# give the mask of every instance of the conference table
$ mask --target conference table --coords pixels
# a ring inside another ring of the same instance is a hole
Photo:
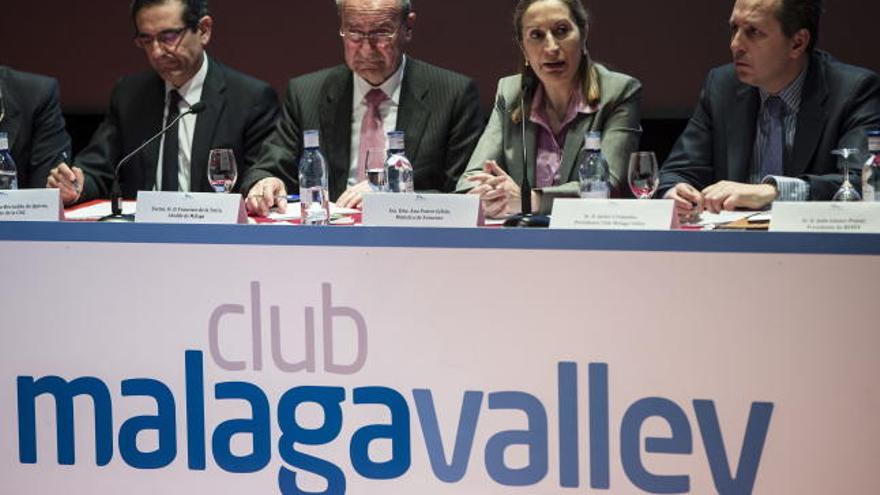
[[[876,301],[880,286],[880,234],[788,234],[767,232],[609,231],[485,228],[457,229],[182,224],[0,223],[3,337],[0,353],[0,480],[8,493],[384,493],[388,494],[627,493],[880,493],[876,468],[880,455],[880,330]]]

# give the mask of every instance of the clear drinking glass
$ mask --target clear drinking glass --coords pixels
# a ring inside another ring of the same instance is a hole
[[[386,186],[385,167],[384,167],[386,151],[383,148],[367,149],[364,162],[365,166],[365,175],[372,192],[381,192],[385,190]]]
[[[215,192],[222,193],[229,193],[235,185],[237,178],[237,166],[235,156],[233,150],[229,149],[215,149],[210,151],[208,163],[208,179]]]
[[[861,170],[862,161],[859,149],[840,149],[830,152],[838,157],[838,169],[840,169],[843,176],[843,183],[833,197],[832,201],[850,202],[851,201],[861,201],[861,196],[857,190],[853,187],[849,179],[849,172],[853,169]]]
[[[659,185],[659,174],[657,160],[654,152],[635,152],[630,155],[628,174],[628,182],[631,190],[637,199],[650,199],[655,193]]]

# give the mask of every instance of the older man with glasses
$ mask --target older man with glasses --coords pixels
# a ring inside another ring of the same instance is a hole
[[[205,109],[197,114],[184,115],[162,138],[146,148],[118,171],[123,197],[132,198],[141,190],[213,192],[207,176],[208,151],[217,148],[233,149],[240,170],[245,170],[256,161],[261,143],[271,133],[278,115],[277,94],[269,85],[238,72],[207,56],[205,49],[211,39],[213,20],[208,11],[207,0],[135,0],[130,8],[135,29],[134,44],[144,52],[153,70],[123,78],[114,88],[108,113],[86,149],[77,155],[72,166],[65,163],[52,170],[47,186],[60,188],[64,202],[68,204],[108,196],[119,160],[200,101]]]
[[[414,165],[415,190],[451,191],[464,168],[482,129],[477,88],[472,80],[405,55],[405,48],[412,39],[416,16],[409,0],[336,0],[341,23],[340,34],[344,49],[345,64],[293,79],[289,84],[281,118],[272,136],[265,142],[257,164],[245,176],[241,189],[248,192],[248,211],[265,215],[273,205],[283,211],[286,206],[286,191],[297,186],[297,160],[303,149],[303,131],[319,129],[322,149],[328,159],[330,198],[342,207],[357,207],[369,187],[364,177],[367,150],[384,147],[384,137],[387,132],[396,130],[405,132],[405,152]]]

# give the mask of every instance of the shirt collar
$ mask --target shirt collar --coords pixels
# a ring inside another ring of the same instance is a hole
[[[582,89],[579,85],[574,91],[572,97],[570,98],[567,110],[561,126],[563,128],[573,121],[578,114],[591,114],[597,112],[598,108],[593,106],[587,105],[584,99]],[[535,92],[532,103],[529,120],[534,123],[539,124],[549,129],[549,119],[547,116],[545,104],[545,92],[543,86],[539,84]]]
[[[364,99],[366,94],[373,89],[381,89],[395,105],[399,105],[400,95],[400,90],[407,60],[407,56],[403,55],[399,68],[384,82],[378,86],[374,86],[357,74],[353,72],[354,78],[354,100],[356,103],[365,104]]]
[[[201,95],[207,75],[209,64],[209,59],[206,52],[200,68],[192,78],[177,90],[188,107],[195,103],[201,100]],[[166,81],[165,88],[166,94],[176,88],[171,84]]]
[[[794,113],[798,113],[802,98],[802,92],[807,72],[809,68],[809,61],[795,80],[782,90],[776,95],[783,101],[787,109]],[[771,95],[763,89],[759,89],[760,98],[762,109],[766,101]]]

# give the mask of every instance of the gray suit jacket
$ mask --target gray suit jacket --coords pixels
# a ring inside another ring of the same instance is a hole
[[[240,178],[255,160],[264,139],[271,133],[278,115],[277,93],[267,84],[236,71],[211,58],[201,98],[207,107],[198,116],[193,138],[190,189],[194,192],[213,192],[207,178],[207,165],[210,149],[233,148]],[[109,196],[115,168],[120,159],[135,149],[161,129],[165,103],[165,83],[155,71],[151,70],[122,78],[114,88],[109,110],[102,123],[93,135],[89,145],[76,156],[75,164],[83,169],[86,177],[80,201]],[[156,140],[123,166],[119,173],[123,195],[127,198],[134,198],[139,190],[153,190],[159,156],[160,141]],[[235,193],[241,189],[236,184]]]
[[[402,82],[397,128],[405,133],[405,152],[413,165],[416,190],[452,191],[478,138],[481,126],[478,92],[473,80],[409,57]],[[331,200],[335,200],[346,190],[351,160],[350,148],[352,127],[353,74],[346,66],[340,65],[291,80],[284,103],[282,115],[273,134],[264,144],[257,165],[250,170],[242,184],[242,191],[247,191],[261,179],[274,176],[282,179],[290,192],[296,192],[298,185],[297,163],[302,151],[302,137],[305,130],[316,129],[320,131],[321,149],[329,163],[329,187]]]
[[[46,188],[49,171],[62,160],[69,162],[70,148],[70,139],[67,133],[59,102],[59,91],[57,81],[48,77],[16,71],[6,67],[0,67],[0,113],[4,114],[0,124],[0,131],[8,134],[11,153],[18,169],[18,184],[20,188]]]
[[[810,200],[829,200],[840,186],[842,177],[830,152],[841,147],[866,149],[866,130],[880,126],[880,79],[872,71],[840,63],[824,52],[816,51],[812,55],[804,84],[792,154],[785,157],[784,170],[786,176],[800,178],[810,183]],[[739,81],[731,64],[711,70],[706,80],[699,102],[689,123],[662,167],[660,186],[656,197],[660,197],[677,183],[686,182],[700,190],[723,179],[748,184],[760,101],[758,89]]]
[[[548,213],[555,197],[566,196],[579,196],[578,171],[575,163],[578,154],[584,143],[585,132],[596,131],[602,132],[602,150],[608,162],[612,185],[618,196],[626,187],[629,154],[638,149],[641,132],[639,103],[641,98],[641,85],[639,81],[627,75],[611,71],[596,63],[599,76],[600,98],[598,111],[592,114],[578,116],[567,130],[560,169],[563,185],[543,189],[541,212]],[[465,173],[458,183],[457,190],[461,193],[472,188],[473,184],[467,181],[468,176],[482,171],[485,160],[495,160],[518,184],[522,182],[523,168],[527,170],[530,184],[535,185],[537,126],[526,118],[525,133],[527,148],[527,167],[523,167],[523,150],[522,125],[513,123],[511,119],[511,112],[519,106],[521,95],[521,75],[514,75],[499,80],[494,109],[489,122],[469,162]],[[530,107],[530,97],[526,98],[526,109]]]

